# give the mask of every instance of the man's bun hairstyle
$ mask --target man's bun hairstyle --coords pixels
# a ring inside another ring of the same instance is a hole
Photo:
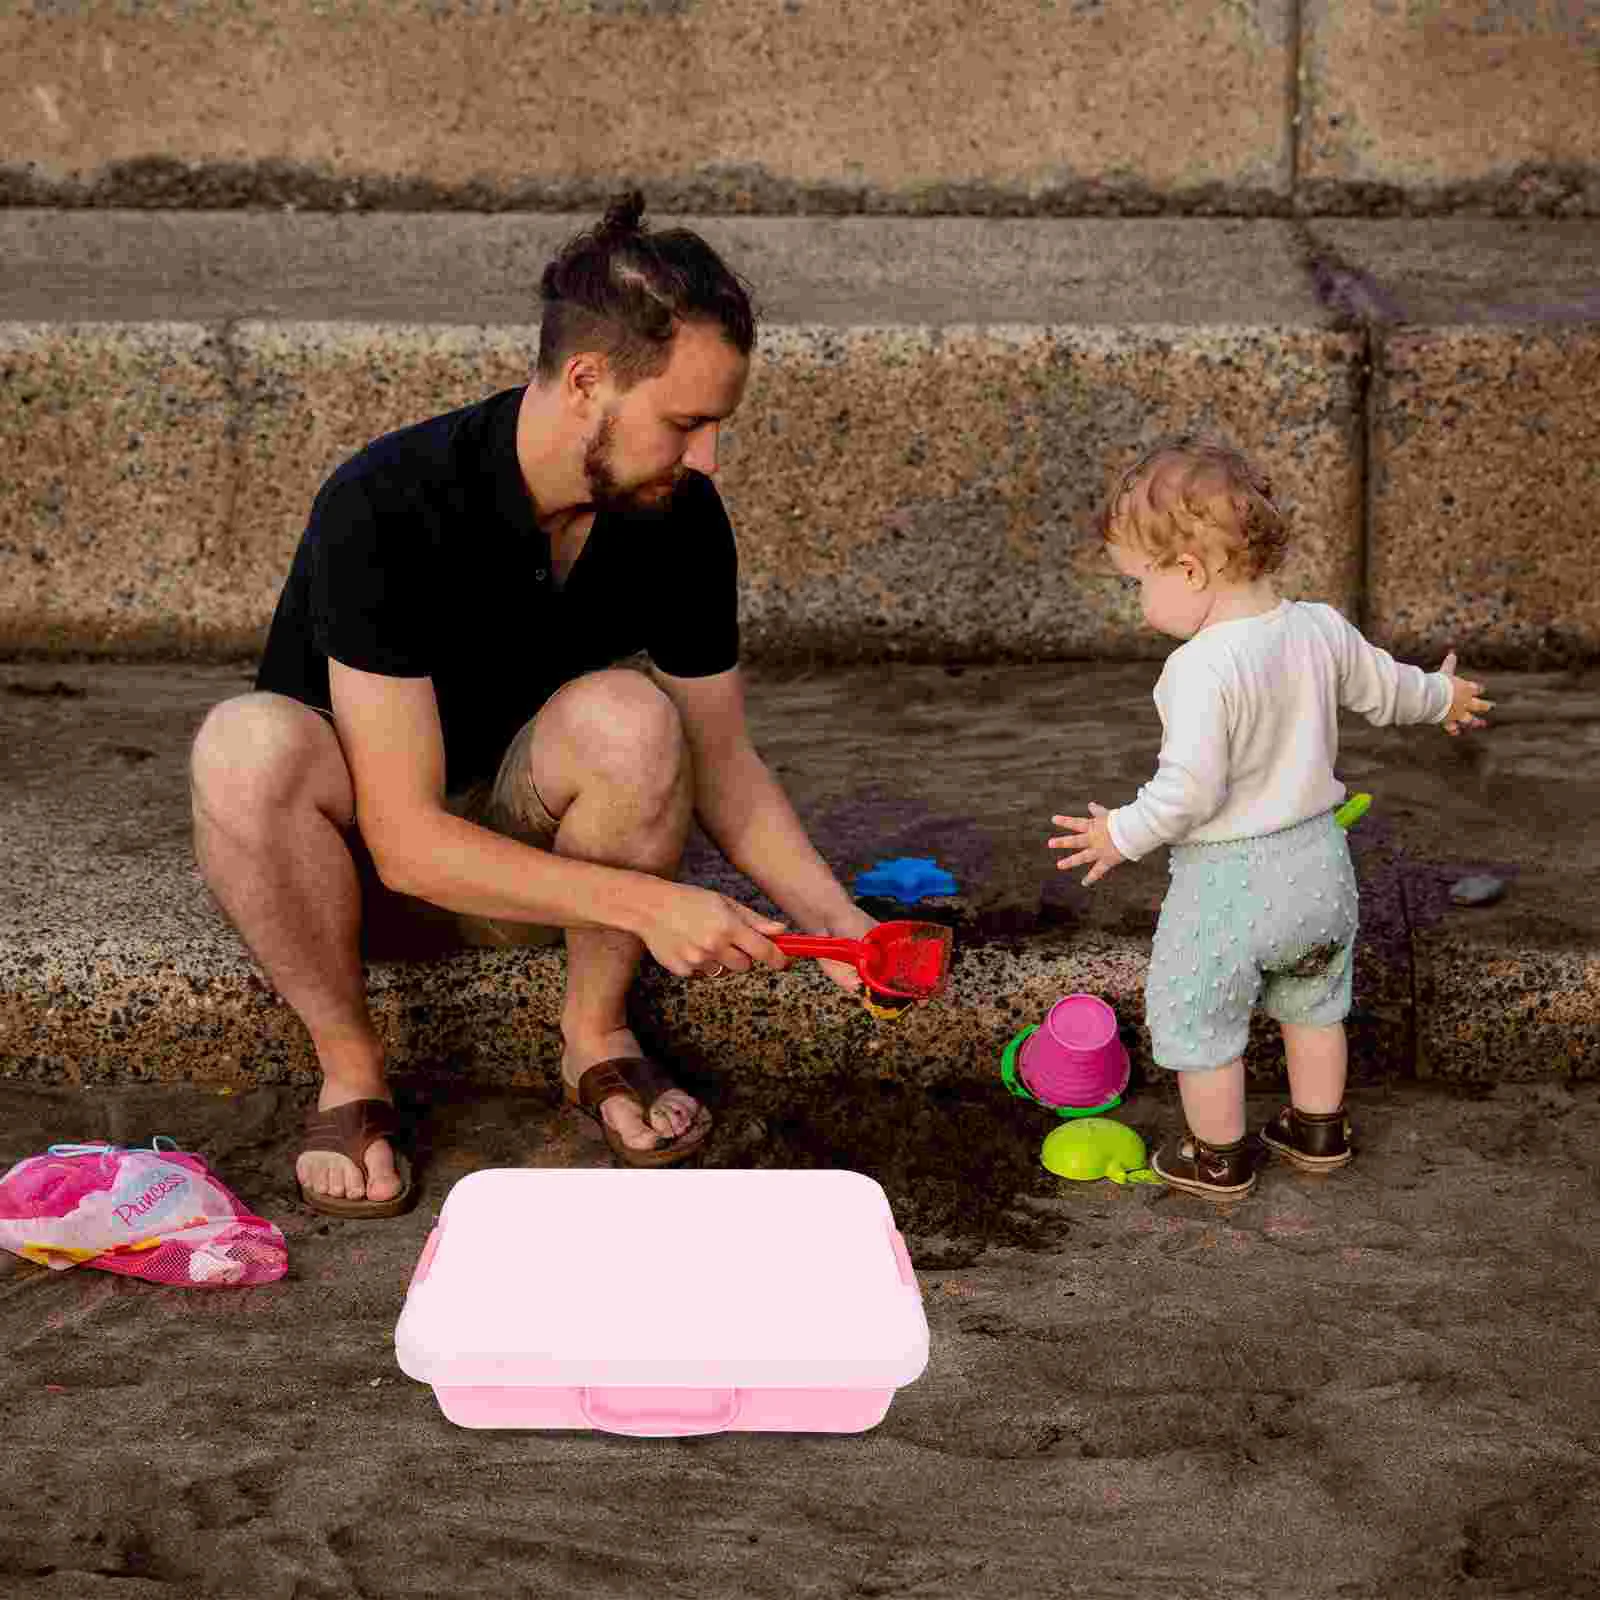
[[[654,233],[644,224],[645,196],[635,187],[614,197],[598,224],[574,237],[546,267],[541,280],[542,313],[537,371],[541,382],[555,379],[570,356],[589,350],[603,355],[622,389],[665,370],[678,324],[695,320],[715,325],[740,353],[748,356],[755,342],[756,317],[747,286],[698,234],[683,228]]]
[[[619,240],[641,233],[645,202],[642,191],[633,189],[615,198],[608,206],[602,221],[593,232],[597,240]]]

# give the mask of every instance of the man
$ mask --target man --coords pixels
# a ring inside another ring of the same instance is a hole
[[[379,439],[341,466],[321,489],[277,608],[253,692],[214,707],[197,735],[191,764],[196,851],[205,880],[276,988],[309,1029],[324,1079],[296,1171],[306,1203],[333,1215],[392,1215],[411,1190],[363,984],[363,933],[395,912],[454,913],[469,941],[545,942],[565,930],[568,953],[561,1068],[567,1098],[600,1121],[613,1150],[634,1166],[680,1161],[705,1141],[710,1114],[643,1054],[623,1007],[643,949],[680,977],[787,965],[770,939],[785,927],[718,893],[673,882],[692,817],[801,929],[857,938],[872,926],[822,861],[747,734],[738,657],[735,541],[714,486],[719,428],[742,400],[756,325],[745,290],[708,245],[688,230],[647,233],[633,192],[547,266],[536,381]],[[644,651],[649,673],[612,665]],[[833,981],[855,989],[855,973],[834,964]]]

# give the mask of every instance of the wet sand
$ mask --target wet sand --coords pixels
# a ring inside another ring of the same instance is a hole
[[[451,1182],[483,1165],[603,1163],[605,1149],[547,1093],[478,1090],[419,1078],[400,1085],[403,1105],[425,1113],[419,1208],[393,1222],[331,1223],[296,1206],[290,1175],[301,1092],[276,1088],[226,1095],[192,1086],[83,1091],[0,1086],[7,1157],[64,1137],[139,1140],[158,1130],[204,1152],[242,1199],[284,1227],[291,1275],[264,1289],[199,1292],[0,1260],[0,1422],[5,1438],[0,1593],[9,1596],[631,1596],[1266,1597],[1591,1596],[1600,1566],[1600,1393],[1593,1362],[1600,1340],[1600,1087],[1541,1084],[1472,1092],[1369,1085],[1355,1099],[1361,1155],[1343,1175],[1317,1180],[1270,1168],[1252,1198],[1228,1209],[1156,1188],[1065,1184],[1035,1162],[1046,1115],[985,1086],[932,1095],[864,1081],[796,1102],[753,1082],[728,1096],[711,1164],[854,1167],[884,1182],[917,1266],[933,1339],[930,1365],[872,1432],[854,1437],[727,1435],[682,1441],[457,1429],[393,1362],[393,1329],[414,1260]],[[1164,1084],[1135,1093],[1123,1119],[1155,1137],[1176,1115]],[[675,1249],[641,1219],[639,1250]],[[530,1219],[532,1226],[583,1227],[577,1217]]]

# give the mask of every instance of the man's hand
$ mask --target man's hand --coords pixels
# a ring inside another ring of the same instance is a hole
[[[1494,703],[1476,697],[1482,694],[1485,685],[1454,676],[1457,663],[1456,654],[1453,650],[1447,654],[1439,670],[1451,678],[1452,701],[1443,726],[1448,735],[1458,736],[1462,729],[1487,726],[1485,721],[1472,713],[1493,708]]]
[[[861,939],[874,927],[878,925],[877,920],[852,904],[848,912],[830,921],[825,931],[825,936]],[[855,966],[835,961],[825,960],[819,963],[826,976],[846,992],[854,994],[862,990],[862,981]]]
[[[1070,830],[1069,834],[1048,839],[1046,844],[1053,849],[1075,848],[1077,853],[1056,862],[1057,870],[1065,870],[1086,863],[1091,867],[1082,881],[1085,886],[1093,884],[1127,859],[1117,849],[1112,840],[1106,820],[1108,809],[1095,802],[1089,802],[1090,817],[1082,818],[1060,815],[1051,817],[1053,822]]]
[[[790,961],[770,940],[785,931],[785,923],[764,917],[717,891],[654,879],[655,891],[635,931],[660,965],[680,977],[748,971],[756,962],[781,971]]]

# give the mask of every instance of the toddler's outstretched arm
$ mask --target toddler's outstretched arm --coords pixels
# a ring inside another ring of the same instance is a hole
[[[1091,885],[1126,860],[1113,842],[1106,819],[1109,814],[1108,809],[1091,800],[1089,807],[1091,817],[1081,818],[1059,815],[1052,817],[1052,821],[1071,830],[1069,834],[1048,839],[1047,844],[1051,849],[1073,848],[1078,852],[1055,863],[1059,871],[1078,865],[1087,864],[1090,868],[1082,881],[1085,886]]]
[[[1307,610],[1327,627],[1339,665],[1339,704],[1363,716],[1376,727],[1430,723],[1443,726],[1453,736],[1465,728],[1485,726],[1473,713],[1492,708],[1492,702],[1478,699],[1484,685],[1455,676],[1456,654],[1452,649],[1437,672],[1429,673],[1419,667],[1398,662],[1389,652],[1371,643],[1346,619],[1331,606],[1312,604]],[[1447,705],[1440,706],[1440,694],[1447,687],[1450,695]]]
[[[1484,688],[1483,684],[1455,676],[1457,661],[1456,653],[1452,650],[1446,656],[1439,670],[1450,678],[1452,693],[1451,704],[1442,725],[1449,735],[1458,736],[1462,729],[1488,726],[1484,720],[1472,713],[1493,709],[1494,702],[1479,698]]]

